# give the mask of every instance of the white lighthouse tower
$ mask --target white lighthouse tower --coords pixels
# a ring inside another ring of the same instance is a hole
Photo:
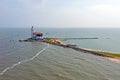
[[[33,37],[34,29],[33,25],[31,28],[31,39]]]

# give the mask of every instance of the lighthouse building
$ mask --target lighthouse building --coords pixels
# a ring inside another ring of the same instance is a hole
[[[39,32],[34,32],[34,27],[32,25],[31,32],[31,37],[34,41],[35,40],[43,39],[43,33]]]

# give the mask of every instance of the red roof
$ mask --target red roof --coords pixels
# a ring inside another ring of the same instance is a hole
[[[33,34],[34,34],[38,35],[43,33],[39,32],[33,32]]]

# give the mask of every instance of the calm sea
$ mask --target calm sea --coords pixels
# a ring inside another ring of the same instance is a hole
[[[30,29],[28,28],[1,28],[0,31],[0,80],[119,80],[120,78],[120,64],[115,63],[108,60],[102,57],[97,56],[80,52],[67,48],[51,45],[46,43],[38,42],[18,42],[19,39],[22,39],[29,38],[31,34],[30,33]],[[96,37],[99,39],[86,39],[72,40],[68,40],[64,41],[64,43],[73,44],[75,44],[80,47],[85,48],[95,49],[107,51],[116,52],[120,53],[120,44],[120,29],[95,29],[91,28],[91,29],[86,28],[74,29],[65,29],[46,28],[42,29],[35,29],[44,33],[44,37],[51,37],[72,38],[87,38]]]

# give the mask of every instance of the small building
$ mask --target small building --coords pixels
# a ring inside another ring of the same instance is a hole
[[[39,32],[35,32],[34,29],[34,27],[32,25],[31,32],[31,38],[35,40],[38,40],[43,38],[43,33]]]

